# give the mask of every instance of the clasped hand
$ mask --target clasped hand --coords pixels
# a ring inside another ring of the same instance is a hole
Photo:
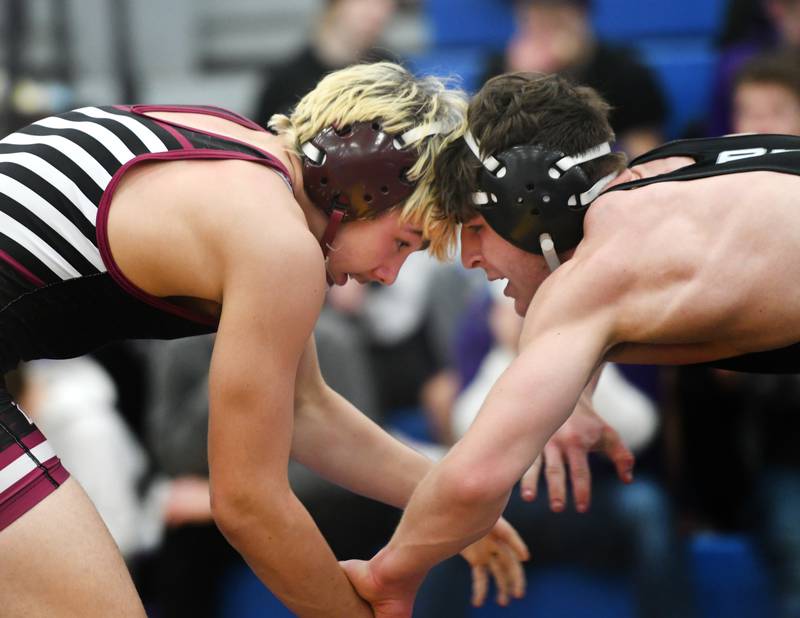
[[[497,593],[496,602],[504,607],[513,598],[521,598],[525,593],[526,580],[522,562],[529,559],[528,548],[513,527],[501,517],[488,534],[463,550],[460,555],[470,564],[472,572],[472,604],[477,607],[483,605],[488,595],[490,576],[494,580]],[[421,581],[386,584],[382,578],[376,577],[370,561],[350,560],[341,564],[357,593],[371,604],[376,618],[411,618],[415,596]]]

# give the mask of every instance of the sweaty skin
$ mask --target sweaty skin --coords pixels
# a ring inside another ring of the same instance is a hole
[[[515,296],[517,312],[526,314],[518,357],[495,384],[472,427],[416,489],[391,542],[370,561],[368,578],[354,568],[348,573],[360,593],[379,609],[410,595],[429,568],[486,532],[502,511],[513,486],[539,455],[548,439],[570,415],[592,375],[604,361],[659,364],[699,362],[785,346],[800,340],[800,220],[796,195],[800,189],[800,176],[770,172],[748,172],[688,181],[670,182],[603,194],[589,209],[585,222],[585,236],[570,259],[548,277],[539,256],[517,254],[484,224],[468,222],[462,232],[462,255],[466,265],[484,267],[490,277],[509,277],[508,294]],[[691,158],[674,158],[655,161],[624,172],[616,183],[666,172],[691,163]],[[378,611],[376,618],[404,618],[405,613]]]

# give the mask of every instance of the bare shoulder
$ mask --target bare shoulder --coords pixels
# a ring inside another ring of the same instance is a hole
[[[617,341],[618,326],[635,279],[635,273],[631,271],[624,257],[613,251],[607,246],[596,245],[586,246],[582,242],[575,254],[546,279],[536,292],[526,315],[521,340],[523,344],[547,332],[596,332],[611,346]]]
[[[115,261],[128,278],[145,291],[158,296],[185,296],[221,302],[225,280],[234,262],[238,263],[237,272],[258,269],[262,277],[281,268],[300,268],[305,264],[325,282],[321,253],[306,225],[301,211],[282,177],[266,166],[239,160],[175,161],[142,164],[127,172],[112,200],[108,226],[109,242]]]
[[[535,332],[545,327],[545,322],[561,325],[582,322],[604,329],[609,345],[651,336],[653,327],[665,321],[675,305],[674,301],[695,278],[698,266],[702,261],[702,244],[676,240],[689,233],[691,223],[670,210],[671,189],[648,192],[646,187],[632,191],[609,192],[598,199],[588,211],[584,224],[584,235],[573,256],[554,272],[538,290],[526,321],[536,325],[531,327]]]

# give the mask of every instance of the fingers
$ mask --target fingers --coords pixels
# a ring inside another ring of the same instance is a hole
[[[634,456],[621,439],[615,430],[609,426],[605,426],[603,435],[601,449],[615,465],[619,478],[624,482],[629,483],[633,481],[633,468],[635,460]]]
[[[522,564],[517,558],[510,546],[505,546],[504,550],[506,553],[505,561],[508,566],[507,572],[510,578],[512,596],[517,599],[521,598],[525,595],[526,587],[526,577],[524,568]]]
[[[493,532],[498,539],[509,546],[518,560],[525,561],[530,559],[530,554],[529,549],[524,541],[513,526],[504,519],[500,518],[495,526]]]
[[[510,583],[503,572],[501,564],[494,556],[489,562],[489,569],[491,572],[495,582],[497,591],[496,596],[496,603],[501,606],[506,606],[510,601],[509,595],[510,591]]]
[[[489,562],[489,569],[493,576],[497,590],[496,602],[502,606],[506,606],[512,598],[521,598],[525,592],[525,575],[522,566],[509,546],[500,544]]]
[[[591,474],[586,451],[580,448],[573,448],[567,449],[567,455],[570,471],[570,476],[575,504],[576,511],[583,513],[587,511],[589,507],[591,498]]]
[[[521,479],[521,487],[520,489],[523,500],[530,502],[536,498],[538,484],[542,462],[541,453]]]
[[[545,468],[545,476],[547,484],[551,510],[554,512],[560,512],[564,509],[566,501],[566,477],[563,457],[560,448],[549,441],[544,450]]]
[[[472,598],[471,602],[474,607],[481,607],[485,602],[488,592],[489,580],[488,578],[487,567],[483,565],[472,566],[472,579],[473,583],[472,592]]]

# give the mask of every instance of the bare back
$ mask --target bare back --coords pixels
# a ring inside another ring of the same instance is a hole
[[[599,198],[588,213],[585,226],[586,236],[575,255],[576,260],[593,260],[595,252],[612,250],[626,284],[618,300],[620,316],[616,341],[620,343],[611,357],[621,361],[678,363],[703,361],[784,347],[800,341],[800,244],[800,224],[798,196],[800,177],[783,173],[755,171],[683,181],[661,182],[627,191],[613,191]],[[686,159],[648,163],[632,170],[631,178],[647,176],[686,165]]]

